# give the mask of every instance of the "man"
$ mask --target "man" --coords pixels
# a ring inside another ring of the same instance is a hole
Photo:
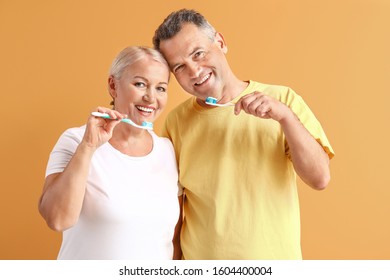
[[[333,155],[333,151],[320,124],[301,97],[288,87],[268,85],[252,81],[242,81],[235,76],[226,59],[227,47],[223,36],[214,29],[201,14],[195,11],[182,9],[169,15],[156,31],[153,39],[154,47],[162,52],[178,82],[192,97],[173,110],[167,117],[164,133],[174,143],[179,169],[179,181],[185,192],[183,223],[181,233],[181,245],[184,259],[301,259],[299,205],[296,182],[296,174],[311,187],[318,190],[325,189],[330,179],[329,160]],[[214,97],[222,104],[230,102],[236,106],[216,107],[205,103],[206,97]]]

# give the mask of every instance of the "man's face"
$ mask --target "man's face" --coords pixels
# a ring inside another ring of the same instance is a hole
[[[217,96],[221,94],[225,83],[224,78],[228,68],[227,62],[225,56],[227,49],[223,39],[218,32],[212,40],[205,31],[192,24],[185,24],[179,33],[172,38],[167,40],[161,41],[160,46],[160,50],[168,61],[170,67],[178,82],[185,91],[203,100],[210,96]]]

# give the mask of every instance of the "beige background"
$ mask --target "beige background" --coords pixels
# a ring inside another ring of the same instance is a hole
[[[37,203],[42,187],[47,159],[52,148],[59,136],[66,128],[82,125],[92,109],[98,105],[108,106],[110,99],[106,90],[107,71],[114,56],[127,45],[151,45],[151,39],[155,29],[171,11],[185,7],[200,10],[218,30],[223,33],[229,47],[228,58],[237,76],[244,80],[251,79],[263,82],[290,86],[304,98],[320,120],[336,152],[336,157],[331,161],[332,179],[327,190],[318,193],[299,183],[302,218],[302,244],[304,259],[390,259],[390,213],[389,144],[390,96],[389,88],[390,68],[390,0],[280,0],[198,1],[192,0],[150,1],[112,0],[54,1],[0,0],[0,77],[1,81],[0,194],[0,259],[55,259],[60,245],[62,234],[51,231],[38,214]],[[167,111],[188,97],[173,79],[169,91],[169,106],[155,126],[158,133]]]

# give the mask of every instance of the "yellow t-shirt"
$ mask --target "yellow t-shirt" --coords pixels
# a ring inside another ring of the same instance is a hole
[[[300,215],[295,172],[289,157],[288,147],[280,124],[274,120],[257,118],[242,112],[236,117],[233,107],[204,108],[196,102],[195,97],[191,97],[172,111],[167,118],[163,134],[171,139],[175,149],[179,171],[179,180],[186,196],[184,204],[184,218],[181,236],[181,243],[184,259],[301,259],[300,234]],[[288,105],[295,113],[314,138],[322,145],[329,156],[333,157],[333,151],[319,123],[302,98],[289,88],[281,86],[273,86],[250,81],[249,85],[235,100],[246,94],[256,91],[260,91],[275,98]]]

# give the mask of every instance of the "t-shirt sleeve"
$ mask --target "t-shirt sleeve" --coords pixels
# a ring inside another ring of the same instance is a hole
[[[167,144],[170,151],[171,158],[173,159],[176,169],[176,171],[178,167],[177,160],[174,147],[172,142],[168,136],[169,134],[167,130],[166,125],[164,125],[163,132],[161,138],[162,139],[167,142],[165,143]],[[184,189],[182,185],[181,185],[179,181],[177,184],[178,188],[178,192],[177,194],[178,196],[182,196],[184,192]]]
[[[167,127],[167,120],[165,120],[165,121],[162,128],[161,132],[161,136],[163,137],[167,137],[165,138],[171,139],[168,132]]]
[[[286,103],[292,110],[305,127],[309,132],[323,148],[328,155],[330,159],[334,157],[334,152],[326,135],[320,123],[315,116],[303,99],[302,97],[295,93],[292,89],[288,88],[286,98]],[[290,157],[288,147],[286,148],[288,156]]]
[[[50,154],[46,169],[46,177],[51,174],[56,173],[63,172],[63,171],[71,159],[81,141],[83,134],[77,133],[77,129],[68,129],[61,135]]]
[[[178,196],[182,196],[184,194],[184,190],[183,186],[179,183],[178,184]]]

